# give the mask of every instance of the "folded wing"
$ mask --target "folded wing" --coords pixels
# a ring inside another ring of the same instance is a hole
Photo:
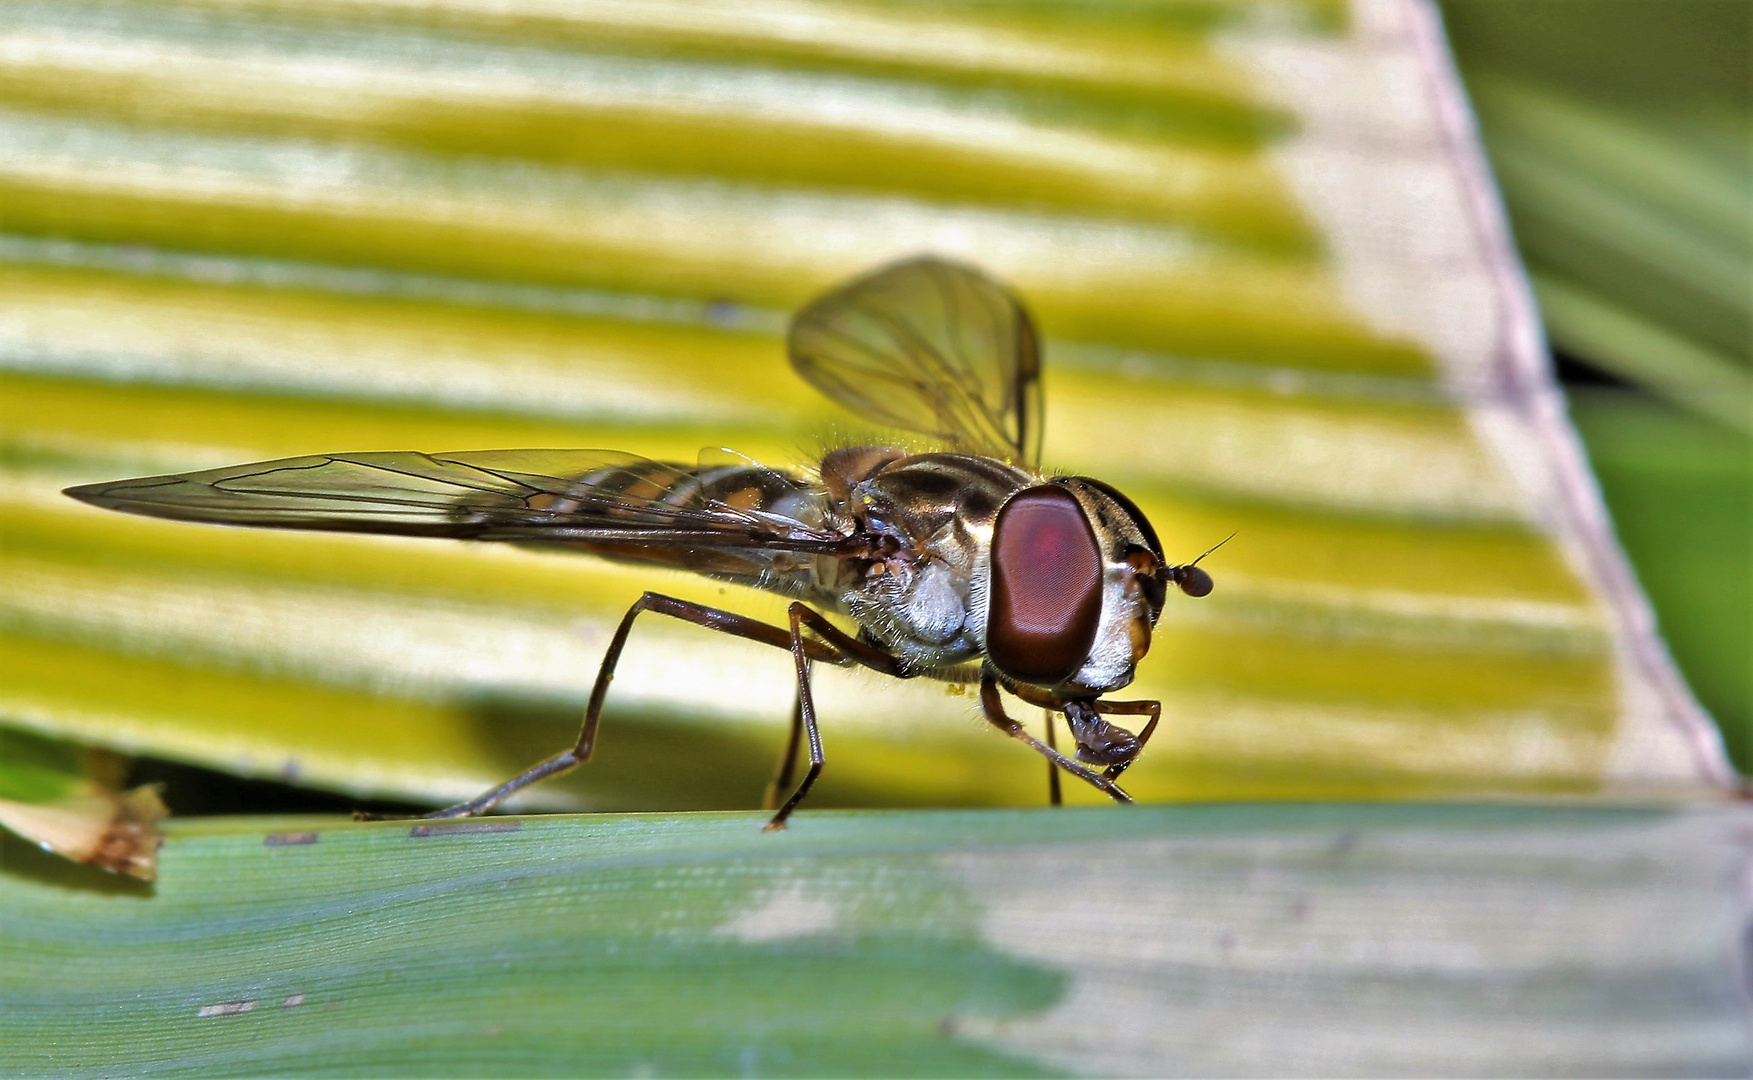
[[[846,545],[845,535],[826,525],[820,499],[806,483],[784,472],[753,466],[701,468],[658,462],[620,452],[596,450],[511,450],[431,454],[391,452],[306,456],[190,473],[85,485],[66,490],[74,498],[109,509],[178,520],[284,528],[506,541],[559,541],[592,544],[725,548],[753,547],[806,552],[837,552]]]

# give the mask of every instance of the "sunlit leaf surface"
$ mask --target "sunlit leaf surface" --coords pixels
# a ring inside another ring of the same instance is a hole
[[[63,499],[65,484],[321,451],[598,446],[690,461],[706,446],[791,466],[860,431],[786,369],[781,340],[787,312],[848,274],[922,250],[970,259],[1011,281],[1037,311],[1046,339],[1049,467],[1101,476],[1131,494],[1181,558],[1238,534],[1209,564],[1219,588],[1207,601],[1175,599],[1130,696],[1163,698],[1166,724],[1128,781],[1141,799],[1707,794],[1728,776],[1714,732],[1671,668],[1609,533],[1542,360],[1532,314],[1429,11],[1416,3],[1139,3],[1100,13],[1075,5],[608,4],[67,0],[3,3],[0,58],[0,718],[38,733],[367,797],[443,801],[474,792],[567,744],[612,623],[644,587],[774,617],[780,604],[708,583],[516,548],[218,529],[127,519]],[[532,794],[533,805],[605,809],[745,808],[758,800],[781,744],[792,691],[783,655],[656,622],[641,626],[614,683],[599,761]],[[1017,804],[1042,799],[1042,767],[941,688],[827,672],[820,692],[829,764],[816,805]]]

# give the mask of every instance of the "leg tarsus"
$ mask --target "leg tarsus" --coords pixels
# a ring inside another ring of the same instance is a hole
[[[569,771],[589,759],[580,755],[575,747],[543,761],[525,772],[471,800],[423,815],[426,819],[444,819],[478,815],[483,813],[522,788],[543,780]]]
[[[784,831],[787,827],[787,819],[817,778],[822,770],[822,762],[812,762],[797,790],[792,795],[778,813],[763,827],[763,831]]]

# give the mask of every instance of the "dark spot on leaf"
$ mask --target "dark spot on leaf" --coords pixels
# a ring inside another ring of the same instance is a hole
[[[317,843],[319,839],[319,833],[312,831],[299,832],[275,833],[264,836],[263,843],[267,846],[288,846],[307,845]]]
[[[505,833],[517,831],[521,823],[517,820],[463,820],[459,821],[430,822],[412,826],[409,835],[413,838],[459,834],[492,833]]]

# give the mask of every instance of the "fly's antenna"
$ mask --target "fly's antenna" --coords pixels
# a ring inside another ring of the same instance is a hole
[[[1213,581],[1208,573],[1198,567],[1198,563],[1224,545],[1237,534],[1233,533],[1212,547],[1190,563],[1184,565],[1165,567],[1162,573],[1165,578],[1175,584],[1186,594],[1193,597],[1205,597],[1213,590]]]
[[[1197,566],[1199,562],[1226,544],[1238,533],[1233,531],[1231,534],[1187,565],[1189,568]]]

